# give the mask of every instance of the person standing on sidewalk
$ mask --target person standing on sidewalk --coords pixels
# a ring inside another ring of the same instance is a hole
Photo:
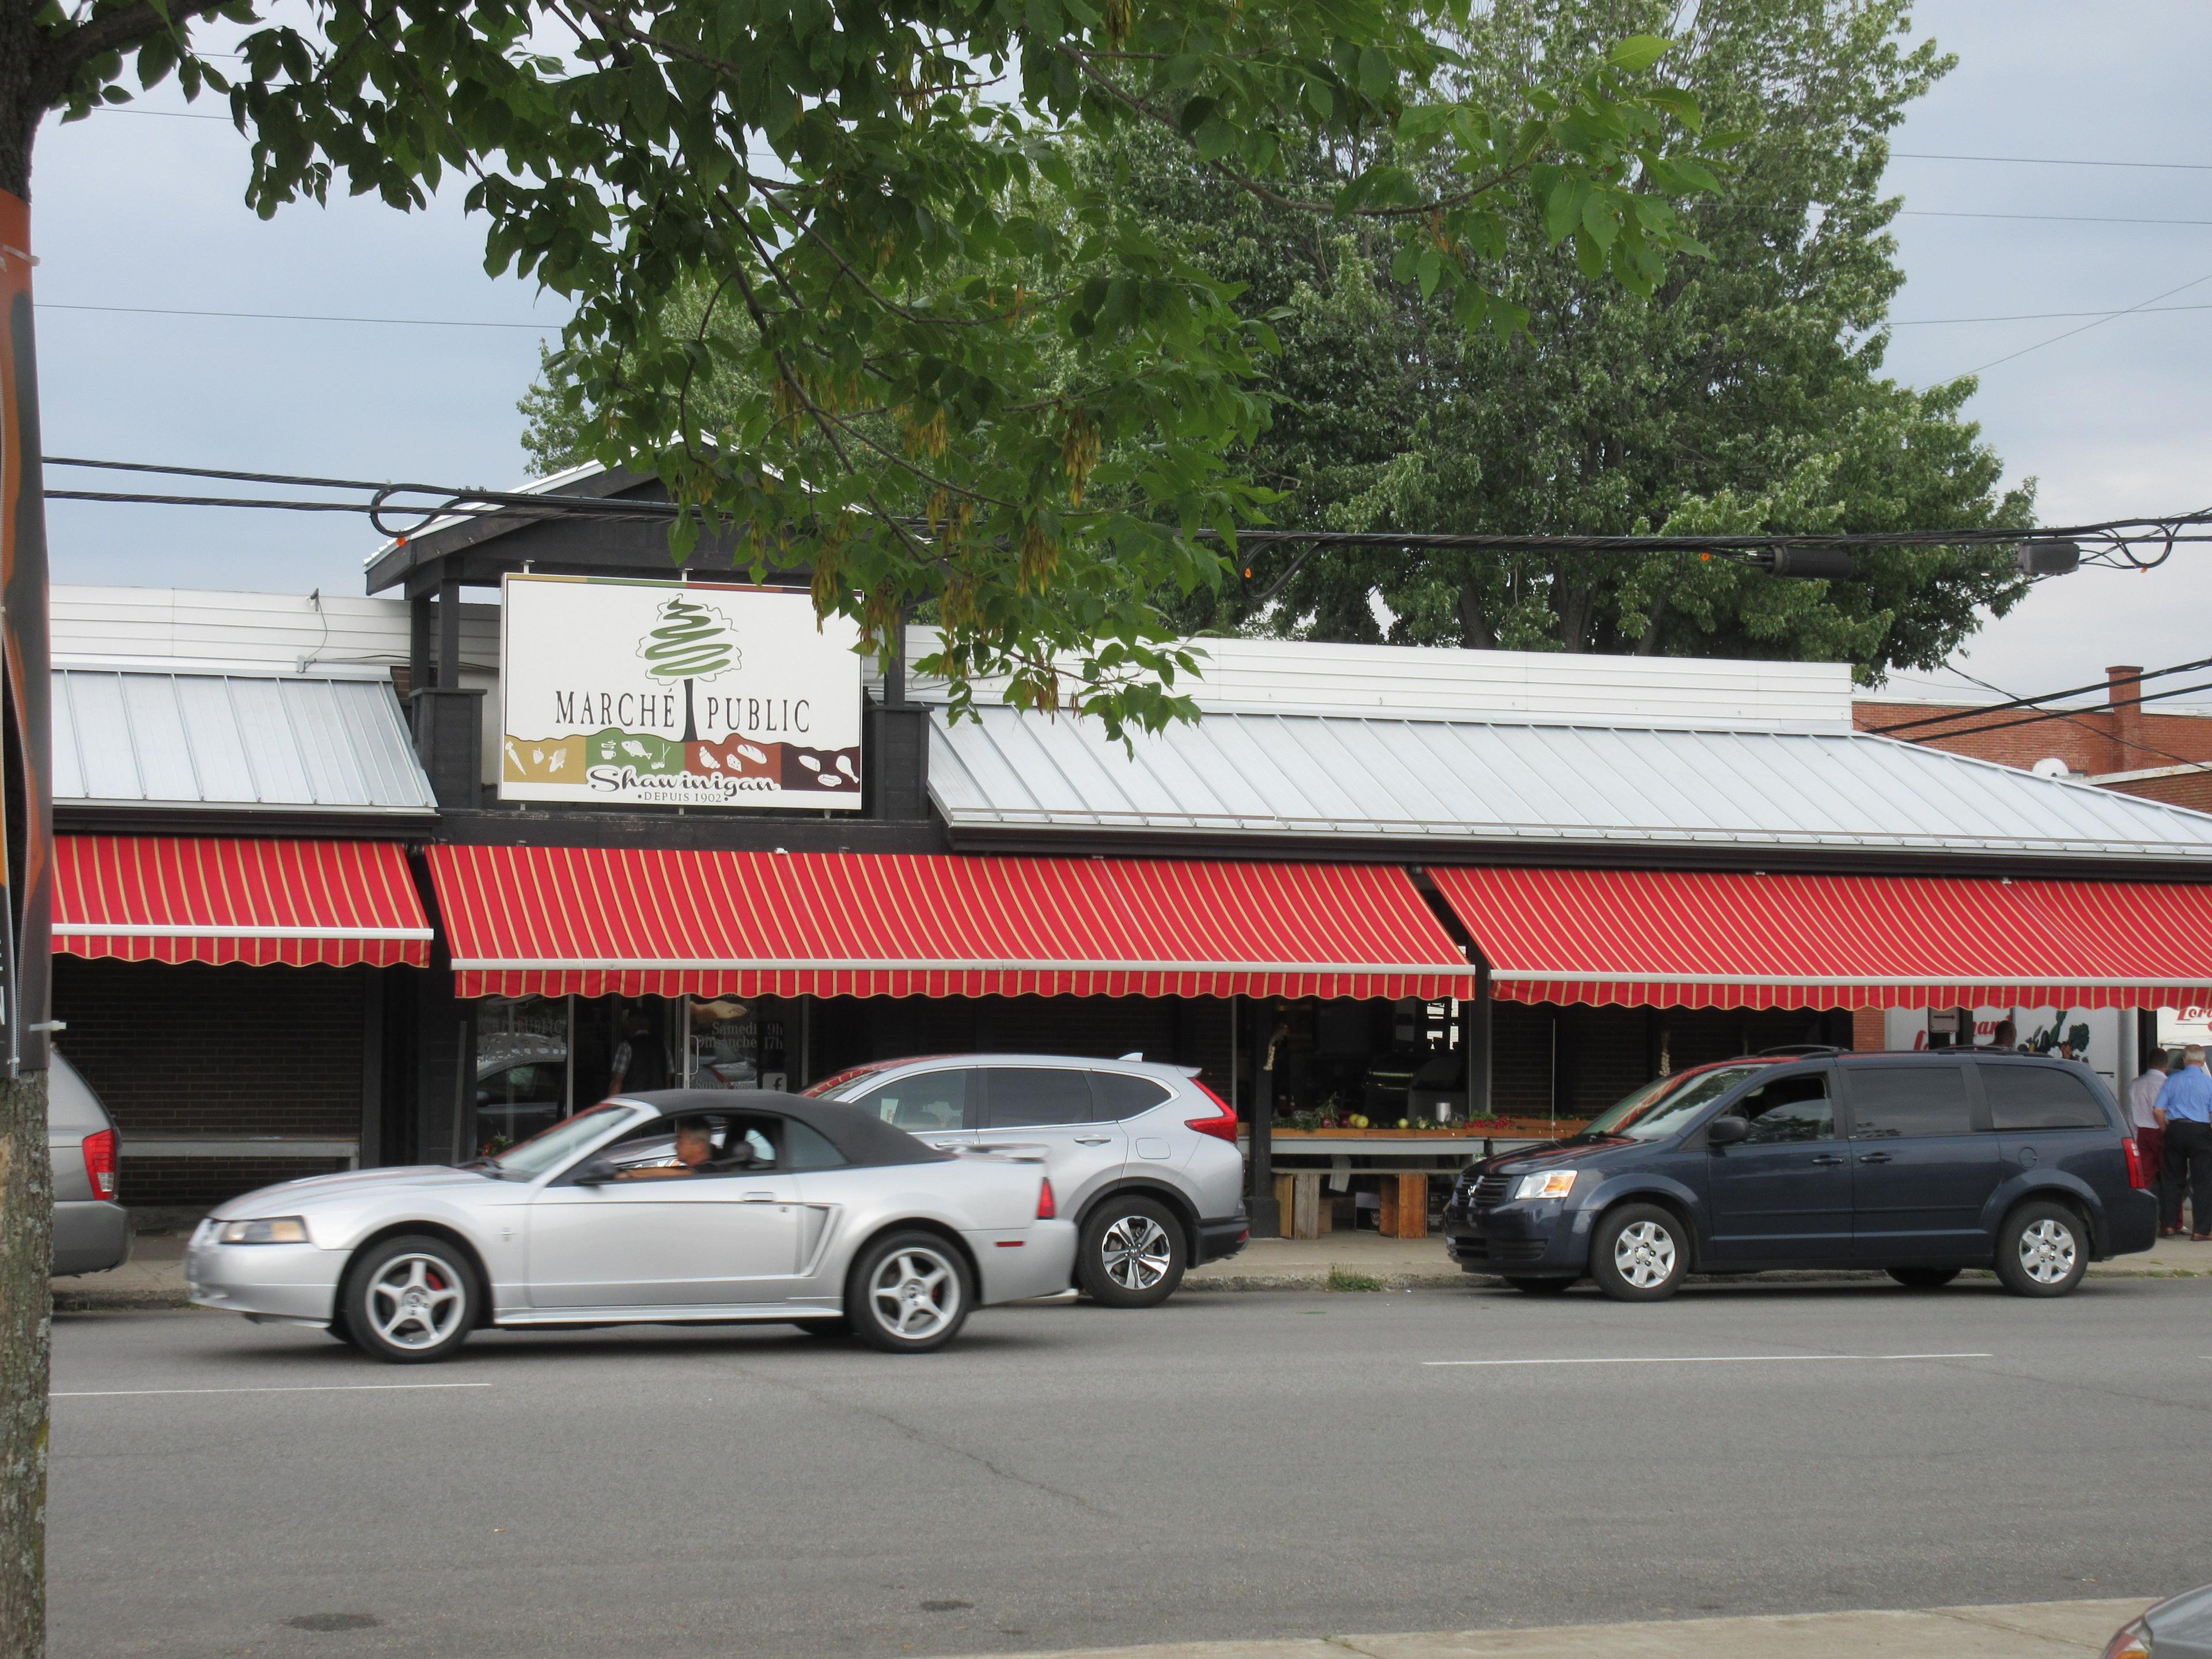
[[[2192,1045],[2183,1051],[2183,1068],[2168,1077],[2156,1101],[2157,1110],[2165,1120],[2165,1185],[2160,1237],[2180,1236],[2183,1198],[2190,1201],[2192,1242],[2212,1242],[2212,1077],[2206,1073],[2204,1048]]]
[[[2131,1085],[2129,1093],[2130,1118],[2145,1167],[2151,1172],[2154,1190],[2163,1190],[2165,1119],[2156,1103],[2167,1079],[2172,1060],[2171,1053],[2162,1048],[2152,1049],[2145,1060],[2145,1069]]]

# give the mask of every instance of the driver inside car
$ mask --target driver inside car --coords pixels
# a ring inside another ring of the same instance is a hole
[[[623,1170],[617,1178],[624,1181],[665,1178],[708,1172],[715,1158],[712,1125],[704,1118],[685,1118],[678,1121],[674,1130],[674,1162]]]

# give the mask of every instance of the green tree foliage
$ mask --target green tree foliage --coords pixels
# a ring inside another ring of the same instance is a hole
[[[751,562],[811,567],[819,607],[850,612],[873,643],[914,606],[933,605],[957,695],[973,674],[1010,672],[1017,704],[1090,707],[1109,721],[1160,725],[1181,707],[1164,682],[1192,665],[1154,596],[1210,589],[1224,566],[1200,531],[1231,532],[1257,504],[1230,456],[1260,434],[1268,404],[1249,382],[1273,337],[1224,281],[1162,240],[1116,197],[1069,172],[1066,136],[1155,131],[1230,191],[1400,246],[1461,325],[1510,331],[1522,314],[1488,273],[1522,204],[1539,203],[1607,281],[1648,293],[1686,244],[1674,204],[1712,183],[1695,152],[1698,106],[1655,71],[1665,43],[1632,37],[1508,86],[1455,76],[1450,37],[1469,25],[1464,0],[1416,14],[1389,0],[892,0],[861,4],[824,0],[311,0],[266,9],[256,0],[92,0],[35,9],[34,95],[76,114],[176,74],[188,96],[213,88],[252,143],[249,199],[264,213],[341,188],[411,209],[453,173],[487,224],[487,268],[534,276],[576,303],[558,358],[559,414],[594,459],[658,472],[688,510],[677,551],[708,529],[734,528]],[[1318,145],[1364,156],[1313,196],[1294,188],[1291,160]],[[238,58],[203,54],[192,21],[217,14]]]
[[[96,2],[88,15],[42,14],[70,112],[121,96],[122,49],[135,46],[137,80],[222,91],[253,145],[250,198],[263,211],[339,186],[411,208],[453,171],[488,224],[487,267],[534,276],[578,302],[556,363],[555,417],[594,459],[657,471],[688,509],[677,551],[709,528],[736,528],[753,562],[811,567],[820,607],[850,611],[872,641],[916,605],[930,604],[946,634],[939,672],[1013,674],[1013,701],[1158,725],[1177,705],[1164,682],[1189,666],[1153,596],[1212,586],[1223,562],[1196,532],[1231,531],[1255,503],[1226,454],[1259,434],[1267,404],[1248,384],[1273,337],[1222,283],[1066,167],[1063,135],[1156,130],[1231,191],[1402,244],[1462,323],[1510,331],[1521,313],[1484,276],[1516,202],[1572,200],[1571,235],[1621,284],[1648,292],[1684,240],[1670,202],[1711,182],[1684,145],[1698,117],[1687,96],[1650,76],[1662,43],[1632,39],[1528,88],[1453,87],[1448,43],[1385,0],[1249,8],[1235,1],[908,0],[883,7],[771,6],[704,0],[562,8],[527,0],[314,0],[304,26],[262,18],[246,0],[210,9],[245,27],[237,62],[198,55],[186,26],[148,6]],[[1317,144],[1364,148],[1370,158],[1310,199],[1287,190],[1290,157]]]
[[[1679,261],[1649,302],[1602,276],[1603,230],[1564,246],[1555,240],[1573,204],[1524,197],[1506,215],[1498,291],[1532,316],[1528,333],[1504,337],[1460,328],[1403,244],[1362,225],[1300,216],[1223,185],[1149,132],[1127,131],[1085,143],[1079,167],[1138,206],[1160,239],[1242,289],[1239,306],[1271,321],[1283,344],[1266,378],[1273,419],[1247,453],[1252,477],[1280,493],[1271,516],[1285,527],[1545,533],[1857,532],[2032,524],[2032,489],[2001,489],[2001,462],[1959,412],[1972,381],[1916,392],[1881,375],[1887,307],[1902,281],[1887,227],[1898,204],[1880,192],[1889,129],[1953,60],[1906,39],[1906,0],[1492,0],[1455,43],[1466,59],[1450,84],[1477,101],[1594,59],[1622,33],[1678,29],[1679,65],[1715,123],[1741,131],[1725,192],[1692,206],[1688,220],[1711,258]],[[1262,628],[1330,639],[1528,648],[1851,659],[1865,676],[1941,663],[1975,627],[1979,605],[2002,613],[2025,589],[2007,551],[1954,548],[1863,553],[1861,583],[1776,581],[1737,564],[1698,557],[1360,552],[1301,556],[1287,546],[1248,560],[1249,582],[1176,602],[1186,626]],[[1370,163],[1364,151],[1310,146],[1296,163],[1310,192]]]

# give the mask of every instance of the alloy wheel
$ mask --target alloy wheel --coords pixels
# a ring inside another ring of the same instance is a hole
[[[1677,1250],[1673,1235],[1662,1224],[1650,1221],[1638,1221],[1622,1229],[1613,1244],[1613,1263],[1621,1278],[1629,1285],[1642,1291],[1664,1285],[1674,1273]]]
[[[410,1253],[394,1257],[379,1269],[368,1289],[368,1304],[370,1319],[381,1339],[400,1349],[418,1350],[434,1347],[452,1336],[466,1313],[462,1275],[447,1262],[430,1254]]]
[[[2046,1285],[2061,1283],[2074,1272],[2078,1249],[2073,1231],[2061,1222],[2046,1217],[2030,1224],[2020,1233],[2017,1248],[2022,1270],[2038,1283]]]
[[[894,1251],[878,1267],[870,1286],[870,1299],[877,1319],[884,1328],[904,1340],[920,1341],[936,1334],[958,1316],[962,1286],[953,1264],[933,1250],[915,1246]]]
[[[1103,1267],[1113,1282],[1127,1291],[1149,1291],[1162,1282],[1172,1263],[1172,1247],[1167,1232],[1152,1216],[1132,1214],[1115,1219],[1101,1236],[1100,1247]]]

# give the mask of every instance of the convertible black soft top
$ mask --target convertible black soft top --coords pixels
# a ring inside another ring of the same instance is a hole
[[[798,1120],[823,1135],[852,1165],[879,1166],[950,1160],[952,1154],[933,1148],[910,1134],[853,1105],[781,1092],[754,1090],[673,1090],[617,1097],[652,1106],[670,1120],[696,1113],[750,1111],[773,1113]]]

